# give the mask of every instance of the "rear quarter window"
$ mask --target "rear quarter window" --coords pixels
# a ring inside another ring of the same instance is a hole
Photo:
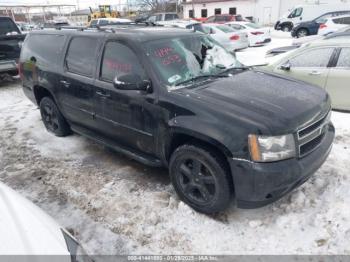
[[[70,42],[65,61],[66,69],[70,72],[81,75],[91,77],[93,73],[96,63],[96,52],[98,41],[96,38],[88,37],[74,37]]]
[[[47,35],[43,34],[29,34],[26,39],[22,49],[21,58],[24,62],[30,60],[30,58],[34,57],[36,61],[37,65],[58,65],[59,61],[62,56],[66,37],[62,35],[51,34]]]

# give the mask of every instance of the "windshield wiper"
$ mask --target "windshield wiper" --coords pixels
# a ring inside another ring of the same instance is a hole
[[[218,75],[214,74],[209,74],[211,75],[201,75],[193,77],[184,81],[180,82],[174,85],[177,86],[182,85],[190,82],[194,82],[204,78],[221,78],[228,77],[228,75],[216,74]]]
[[[224,75],[224,74],[234,70],[247,70],[252,68],[252,66],[242,66],[240,67],[231,67],[226,69],[220,73],[220,75]]]

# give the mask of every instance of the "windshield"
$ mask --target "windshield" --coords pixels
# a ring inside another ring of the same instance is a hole
[[[14,22],[8,18],[3,17],[5,18],[0,17],[0,35],[9,35],[15,33],[20,33],[18,28]]]
[[[145,47],[147,54],[152,65],[155,69],[160,79],[170,90],[186,86],[187,82],[198,79],[202,77],[209,76],[213,77],[218,76],[229,69],[242,66],[236,59],[234,55],[230,53],[210,37],[205,35],[195,35],[188,37],[177,37],[170,39],[159,40],[148,42]]]

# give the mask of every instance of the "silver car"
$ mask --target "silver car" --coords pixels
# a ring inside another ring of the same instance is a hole
[[[332,100],[332,105],[334,109],[350,111],[350,40],[350,36],[343,36],[334,38],[316,41],[305,45],[295,50],[276,57],[270,63],[270,64],[261,68],[283,75],[289,76],[318,86],[325,89],[329,94]]]

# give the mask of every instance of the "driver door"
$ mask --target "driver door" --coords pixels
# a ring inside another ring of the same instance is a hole
[[[335,48],[329,47],[319,48],[305,51],[296,55],[288,60],[284,60],[275,70],[277,73],[292,77],[315,85],[325,89],[325,87],[329,71],[329,64]],[[289,64],[290,68],[289,70],[284,69],[280,66]]]
[[[116,89],[113,83],[116,79],[131,75],[135,79],[143,80],[148,79],[146,74],[135,53],[128,46],[116,41],[108,41],[105,46],[101,62],[99,76],[95,84],[96,88],[94,96],[96,125],[102,135],[114,139],[121,145],[141,151],[150,154],[154,154],[155,150],[155,135],[157,128],[156,120],[157,108],[155,104],[155,94],[139,90],[124,90]]]

